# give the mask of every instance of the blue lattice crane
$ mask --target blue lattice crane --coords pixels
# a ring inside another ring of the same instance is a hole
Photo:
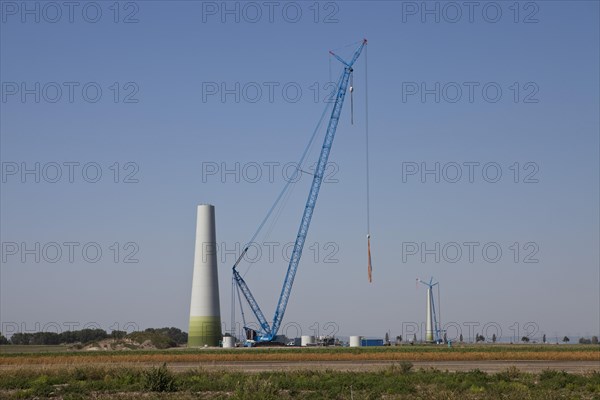
[[[338,82],[338,87],[333,108],[331,114],[310,190],[290,259],[279,300],[277,304],[272,324],[268,323],[262,311],[243,278],[237,270],[237,266],[249,248],[246,247],[233,267],[233,278],[237,288],[241,291],[259,323],[260,329],[256,332],[244,326],[247,333],[251,331],[253,340],[260,342],[268,342],[274,339],[282,322],[291,293],[294,280],[300,261],[319,192],[323,179],[331,149],[340,117],[349,81],[353,71],[353,65],[359,57],[368,40],[364,39],[348,62],[332,52],[329,53],[345,66]]]

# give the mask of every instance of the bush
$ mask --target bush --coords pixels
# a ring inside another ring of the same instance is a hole
[[[569,374],[565,371],[545,370],[540,374],[540,383],[542,387],[549,388],[553,390],[561,389],[572,383],[576,383],[579,377],[573,374]]]
[[[143,332],[133,332],[127,335],[127,339],[128,338],[140,344],[141,344],[148,340],[158,349],[165,349],[177,346],[177,343],[168,337],[162,334],[154,332],[145,331]]]
[[[159,367],[154,367],[144,372],[142,376],[142,386],[146,391],[157,392],[171,392],[176,391],[175,377],[167,368],[166,363],[164,363]]]
[[[402,374],[406,374],[410,372],[413,367],[413,365],[411,362],[407,361],[402,361],[400,364],[400,371]]]
[[[496,374],[497,379],[500,381],[510,382],[511,381],[519,378],[521,374],[520,370],[515,366],[511,366],[506,369]]]
[[[248,400],[275,400],[281,398],[279,391],[275,384],[271,380],[268,373],[266,376],[250,376],[236,385],[236,389],[232,397],[235,400],[239,399]]]
[[[35,379],[31,383],[31,394],[36,396],[47,397],[51,395],[53,391],[53,386],[49,382],[48,375],[41,375]]]
[[[26,333],[19,332],[12,334],[11,340],[11,344],[18,345],[29,345],[33,337],[34,336],[30,333]]]
[[[162,328],[155,329],[151,328],[146,329],[146,333],[147,332],[155,333],[163,335],[167,337],[173,341],[178,345],[182,345],[187,344],[188,340],[188,334],[175,327],[166,327]]]
[[[10,343],[6,337],[1,334],[0,335],[0,345],[6,345],[10,344]]]

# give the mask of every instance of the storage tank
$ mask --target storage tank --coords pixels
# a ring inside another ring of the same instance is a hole
[[[316,344],[316,341],[315,336],[311,336],[305,335],[306,336],[301,336],[301,346],[306,347],[304,346],[312,345]]]
[[[224,336],[223,339],[223,348],[234,348],[235,346],[235,341],[236,343],[235,337],[231,336]]]
[[[349,341],[349,346],[352,347],[361,347],[361,336],[350,336]]]

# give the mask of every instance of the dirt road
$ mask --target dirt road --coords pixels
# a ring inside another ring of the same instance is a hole
[[[178,371],[192,368],[219,369],[233,370],[247,372],[279,371],[284,370],[324,370],[328,369],[342,371],[370,371],[387,368],[394,364],[398,365],[398,362],[380,361],[367,361],[363,362],[349,361],[332,361],[318,362],[306,361],[304,362],[224,362],[202,363],[175,363],[168,365],[174,370]],[[413,368],[432,368],[451,371],[466,371],[477,369],[487,372],[499,372],[513,366],[524,372],[539,372],[545,369],[562,370],[567,372],[580,373],[591,371],[600,371],[600,363],[585,361],[562,361],[558,362],[548,361],[439,361],[437,362],[413,362]]]
[[[211,370],[221,370],[245,372],[249,373],[271,371],[319,370],[354,371],[354,372],[383,370],[393,365],[399,365],[399,361],[310,361],[290,362],[284,361],[280,362],[268,361],[222,362],[175,362],[167,363],[168,367],[175,371],[184,371],[196,368]],[[546,369],[561,370],[572,373],[584,373],[592,371],[600,371],[600,361],[532,361],[412,361],[413,369],[427,368],[433,368],[443,371],[467,371],[475,369],[491,373],[502,371],[514,366],[523,372],[538,373]],[[159,364],[146,362],[138,363],[122,362],[124,363],[86,363],[85,366],[126,367],[149,367]],[[20,369],[65,368],[69,365],[53,364],[48,365],[38,364],[16,365],[1,365],[0,369]]]

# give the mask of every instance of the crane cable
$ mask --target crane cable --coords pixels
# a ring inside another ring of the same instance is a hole
[[[246,326],[246,322],[245,315],[241,299],[241,296],[239,287],[236,283],[235,278],[232,277],[231,304],[231,336],[237,337],[236,321],[235,314],[236,305],[235,302],[236,298],[238,300],[243,323],[242,327],[245,328]]]
[[[284,198],[284,205],[287,201],[291,193],[289,190],[293,183],[298,182],[293,179],[288,179],[286,183],[251,238],[247,243],[245,248],[253,243],[283,198]],[[318,122],[314,129],[307,145],[303,152],[297,165],[299,169],[301,169],[306,158],[323,123],[324,119],[332,104],[331,102],[327,102]],[[245,326],[245,317],[238,286],[237,285],[234,278],[232,277],[232,297],[231,306],[232,332],[235,324],[235,301],[236,293],[233,293],[236,290],[242,317]],[[275,218],[269,230],[269,234],[280,215],[283,205],[278,211]],[[245,277],[254,263],[250,263],[243,275]],[[337,88],[341,84],[341,80],[339,80]],[[330,62],[330,77],[331,75],[331,60]]]
[[[246,327],[246,322],[245,315],[241,299],[240,291],[239,286],[236,285],[237,292],[237,296],[242,317],[243,322],[243,326]]]
[[[231,330],[230,334],[235,337],[235,323],[236,319],[235,318],[235,293],[236,283],[234,278],[232,275],[231,286],[231,325],[230,330]]]
[[[292,184],[298,182],[294,179],[287,179],[286,183],[257,229],[250,240],[247,242],[246,247],[253,243],[277,207],[280,201],[288,191],[288,190]],[[300,159],[297,164],[299,169],[301,168],[318,132],[329,109],[332,104],[328,102],[325,107],[307,145],[303,152]],[[242,276],[244,276],[248,273],[252,265],[252,262]]]
[[[368,72],[367,68],[368,52],[368,46],[365,44],[365,117],[365,136],[366,158],[366,213],[367,233],[368,255],[368,277],[369,283],[372,283],[372,266],[370,242],[371,235],[370,226],[370,200],[369,155],[369,141],[368,106]]]

